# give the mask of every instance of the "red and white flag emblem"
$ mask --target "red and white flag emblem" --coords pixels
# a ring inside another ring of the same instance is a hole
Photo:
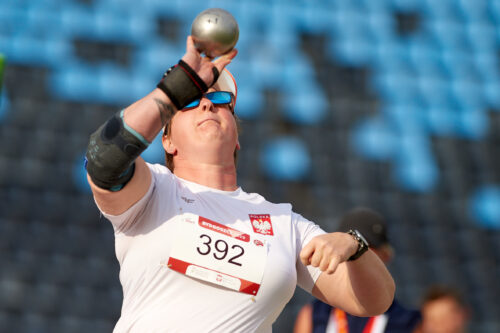
[[[264,235],[274,235],[271,221],[270,216],[269,214],[249,214],[250,221],[252,226],[255,233],[258,233]]]

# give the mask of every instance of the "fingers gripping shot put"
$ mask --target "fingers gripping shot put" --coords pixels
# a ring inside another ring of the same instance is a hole
[[[359,316],[369,316],[383,313],[391,304],[394,293],[394,281],[384,265],[355,231],[326,233],[317,225],[294,212],[290,204],[273,204],[257,193],[246,193],[237,183],[235,155],[240,148],[238,137],[237,108],[238,93],[236,80],[225,67],[237,56],[235,48],[215,59],[202,55],[189,35],[186,45],[186,52],[150,93],[118,113],[105,123],[91,136],[86,154],[88,178],[97,207],[114,227],[116,256],[120,266],[120,280],[123,290],[123,301],[121,315],[115,327],[114,332],[271,332],[273,323],[292,296],[297,285],[323,301]],[[139,155],[163,129],[162,143],[166,154],[166,165],[146,163]]]

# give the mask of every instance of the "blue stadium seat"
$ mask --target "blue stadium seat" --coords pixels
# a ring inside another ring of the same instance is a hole
[[[419,1],[420,5],[419,6],[427,19],[436,20],[455,20],[459,19],[460,15],[458,8],[455,0],[443,0],[439,1],[429,0],[425,0],[423,1]]]
[[[29,65],[44,65],[43,59],[39,57],[33,55],[38,55],[43,48],[43,41],[40,39],[32,36],[26,35],[19,35],[11,40],[11,46],[10,53],[6,55],[8,56],[11,63],[15,63]]]
[[[379,76],[406,72],[411,69],[410,57],[407,55],[407,51],[408,45],[403,45],[396,40],[397,39],[385,39],[382,41],[378,41],[374,42],[373,59],[370,63],[373,67],[375,71],[374,75],[371,78],[373,85],[377,82]]]
[[[135,44],[143,44],[147,42],[156,35],[156,22],[152,13],[144,13],[140,11],[132,13],[124,13],[118,14],[114,11],[102,12],[96,14],[95,19],[96,28],[98,35],[105,40],[109,40]],[[140,8],[140,6],[134,6],[134,8]]]
[[[245,80],[250,79],[252,84],[258,85],[261,89],[280,90],[282,89],[283,84],[286,84],[286,80],[285,65],[279,61],[276,55],[277,51],[271,48],[266,48],[262,47],[259,53],[249,60],[248,66],[249,70],[248,78],[245,77]],[[236,59],[235,65],[239,62]],[[235,78],[239,80],[239,77]]]
[[[302,76],[304,81],[295,80],[293,84],[286,86],[283,92],[283,106],[282,110],[287,118],[291,121],[298,124],[317,124],[325,118],[328,110],[328,102],[322,87],[314,83],[312,79],[307,80],[307,76]]]
[[[68,37],[81,36],[85,36],[93,29],[94,21],[91,11],[86,7],[82,4],[75,1],[74,2],[70,2],[61,7],[59,12],[61,25],[60,28]]]
[[[393,130],[399,133],[405,133],[405,135],[423,135],[425,133],[425,119],[423,114],[424,110],[419,104],[405,103],[403,104],[394,104],[383,107],[381,111]]]
[[[470,80],[474,78],[476,74],[474,63],[472,58],[470,52],[457,50],[458,49],[448,48],[447,50],[443,50],[441,54],[441,60],[449,78],[453,80],[454,79],[461,79]]]
[[[277,22],[273,22],[273,24],[269,24],[268,28],[264,37],[262,41],[266,44],[277,50],[297,50],[300,46],[299,35],[294,31],[292,25],[285,22],[281,25]]]
[[[483,92],[483,88],[481,84],[476,80],[469,80],[464,78],[462,79],[456,79],[451,82],[450,86],[455,99],[459,102],[459,104],[462,108],[483,109],[486,104]]]
[[[396,40],[395,21],[393,15],[389,12],[376,12],[372,13],[369,13],[366,18],[366,28],[372,42],[376,44],[375,47],[379,48],[384,46],[392,41]],[[374,3],[379,3],[379,1],[370,1]]]
[[[135,73],[130,77],[129,88],[130,95],[128,100],[134,100],[132,101],[138,100],[146,95],[154,89],[156,85],[159,81],[162,76],[162,72],[160,70],[159,75],[157,71],[152,75],[147,75],[147,73]]]
[[[460,51],[464,52],[469,50],[467,42],[466,29],[460,22],[453,21],[447,20],[438,19],[434,20],[425,22],[425,28],[441,47],[444,50],[449,51]]]
[[[51,91],[54,95],[64,99],[78,101],[99,100],[100,94],[97,80],[96,79],[96,71],[93,67],[75,62],[70,64],[70,65],[53,72],[49,82],[50,84]]]
[[[370,27],[367,23],[365,18],[361,13],[350,10],[346,10],[338,13],[334,18],[329,32],[330,38],[330,43],[327,51],[329,56],[343,64],[353,66],[357,66],[365,64],[373,55],[374,50],[373,45],[374,40],[373,36],[378,33],[374,31],[369,31]]]
[[[496,76],[498,77],[488,80],[484,86],[484,90],[485,98],[489,106],[490,107],[496,110],[500,110],[500,94],[498,93],[500,90],[500,76]]]
[[[374,15],[383,15],[391,12],[391,5],[390,1],[386,0],[382,1],[362,0],[357,2],[360,3],[360,10],[362,11],[371,17]]]
[[[402,104],[406,103],[411,104],[417,102],[420,96],[420,92],[417,85],[417,82],[411,72],[401,72],[397,73],[393,73],[379,74],[373,81],[375,90],[388,104]]]
[[[430,110],[434,108],[446,109],[455,107],[455,102],[454,97],[452,93],[450,85],[448,81],[442,78],[435,77],[429,76],[422,76],[417,78],[418,86],[422,100],[426,110]]]
[[[334,19],[335,13],[325,8],[318,3],[308,2],[302,6],[295,8],[296,12],[294,13],[296,21],[300,22],[299,29],[300,32],[311,34],[319,34],[328,31],[333,19]],[[295,32],[294,35],[298,35]]]
[[[328,51],[336,61],[343,65],[348,66],[357,67],[361,67],[367,64],[373,57],[373,52],[374,50],[372,41],[368,39],[364,38],[359,38],[352,36],[345,36],[347,37],[340,38],[336,41],[333,48]]]
[[[425,113],[425,120],[426,128],[429,133],[433,135],[448,136],[452,136],[458,131],[459,121],[455,111],[453,109],[449,109],[441,107],[429,107]]]
[[[488,19],[488,3],[491,1],[485,0],[457,0],[456,3],[460,13],[461,13],[467,22],[483,22]]]
[[[29,28],[22,22],[26,22],[26,9],[22,6],[17,5],[12,2],[11,1],[10,5],[8,1],[2,1],[0,4],[0,22],[3,22],[0,26],[0,35],[8,36],[12,36],[18,34],[22,34],[26,32]]]
[[[422,5],[422,1],[412,0],[385,0],[389,2],[394,9],[405,12],[418,10]]]
[[[498,56],[496,52],[476,52],[473,59],[475,67],[479,75],[479,77],[483,82],[487,84],[500,78],[500,62]]]
[[[257,85],[248,84],[246,80],[238,80],[238,95],[235,110],[236,114],[243,120],[248,119],[254,119],[258,117],[264,111],[265,103],[263,93]]]
[[[132,88],[129,83],[131,80],[131,74],[115,63],[109,62],[103,62],[96,68],[95,75],[95,83],[97,86],[98,100],[105,103],[123,105],[129,104],[133,102],[132,95]]]
[[[476,189],[469,199],[469,213],[473,220],[477,222],[481,226],[485,228],[500,230],[500,186],[493,184],[489,185],[485,185]]]
[[[377,160],[383,160],[391,158],[396,152],[397,147],[396,144],[396,134],[384,119],[378,118],[364,120],[357,124],[353,131],[351,139],[352,144],[355,150],[356,151],[366,158]]]
[[[299,181],[305,179],[310,172],[311,160],[307,147],[305,145],[299,138],[285,136],[273,139],[266,144],[260,154],[260,165],[262,172],[270,178],[275,180],[288,181]]]
[[[491,53],[495,53],[497,49],[497,36],[496,29],[494,25],[483,22],[475,22],[467,24],[465,32],[469,42],[472,47],[474,53],[486,52]]]
[[[55,35],[60,35],[64,33],[61,29],[60,13],[59,8],[48,5],[44,2],[33,2],[26,8],[25,17],[25,28],[31,35],[41,37],[47,37]]]
[[[395,177],[397,182],[404,188],[410,191],[419,192],[427,192],[436,186],[439,176],[439,170],[432,155],[432,150],[426,137],[418,135],[405,136],[401,137],[398,142],[398,152],[396,158],[396,164]]]
[[[496,25],[498,25],[500,22],[500,2],[496,1],[488,1],[488,11],[490,14],[492,18],[492,22]]]
[[[442,55],[439,48],[432,40],[429,36],[422,36],[412,39],[412,42],[407,46],[408,50],[408,58],[409,62],[415,71],[421,76],[433,78],[444,78],[446,74],[445,69],[442,64]]]
[[[57,34],[53,36],[47,36],[43,41],[43,47],[40,51],[39,55],[46,66],[53,68],[60,67],[65,63],[72,60],[74,56],[74,52],[72,43],[68,40],[59,36]]]
[[[179,60],[185,52],[185,44],[182,49],[178,46],[166,43],[160,39],[151,40],[151,43],[146,44],[136,49],[132,56],[131,63],[135,64],[131,70],[136,73],[134,76],[148,77],[155,78],[155,84],[160,80],[164,72],[170,67],[178,63]]]
[[[287,54],[286,59],[283,60],[283,68],[281,68],[281,75],[277,74],[280,80],[280,84],[281,90],[289,89],[293,89],[295,86],[300,85],[301,82],[308,85],[312,85],[315,80],[316,74],[313,66],[310,59],[306,57],[304,53],[297,53],[293,54]]]

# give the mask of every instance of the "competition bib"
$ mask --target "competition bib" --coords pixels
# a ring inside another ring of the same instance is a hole
[[[175,240],[168,263],[169,268],[183,274],[205,281],[247,294],[256,295],[260,287],[267,258],[267,244],[264,240],[194,214],[183,214],[178,222],[178,227]]]

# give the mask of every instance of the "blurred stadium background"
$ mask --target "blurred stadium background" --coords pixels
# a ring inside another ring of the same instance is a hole
[[[500,0],[243,0],[235,1],[175,0],[1,0],[0,5],[0,51],[6,58],[0,109],[0,332],[111,332],[120,310],[121,294],[111,226],[99,217],[86,183],[82,162],[89,134],[116,111],[151,91],[165,70],[182,56],[193,18],[208,7],[220,7],[232,12],[240,26],[239,55],[229,67],[240,82],[236,110],[243,122],[239,163],[239,182],[246,191],[263,193],[271,202],[292,202],[296,211],[332,231],[340,214],[359,204],[380,210],[389,220],[390,235],[397,255],[389,267],[398,284],[397,295],[406,305],[416,306],[424,290],[435,282],[453,285],[463,290],[473,309],[471,332],[500,332],[500,24]],[[297,311],[310,297],[299,289],[274,326],[274,332],[290,332]],[[147,161],[163,163],[162,148],[157,141],[143,154]]]

